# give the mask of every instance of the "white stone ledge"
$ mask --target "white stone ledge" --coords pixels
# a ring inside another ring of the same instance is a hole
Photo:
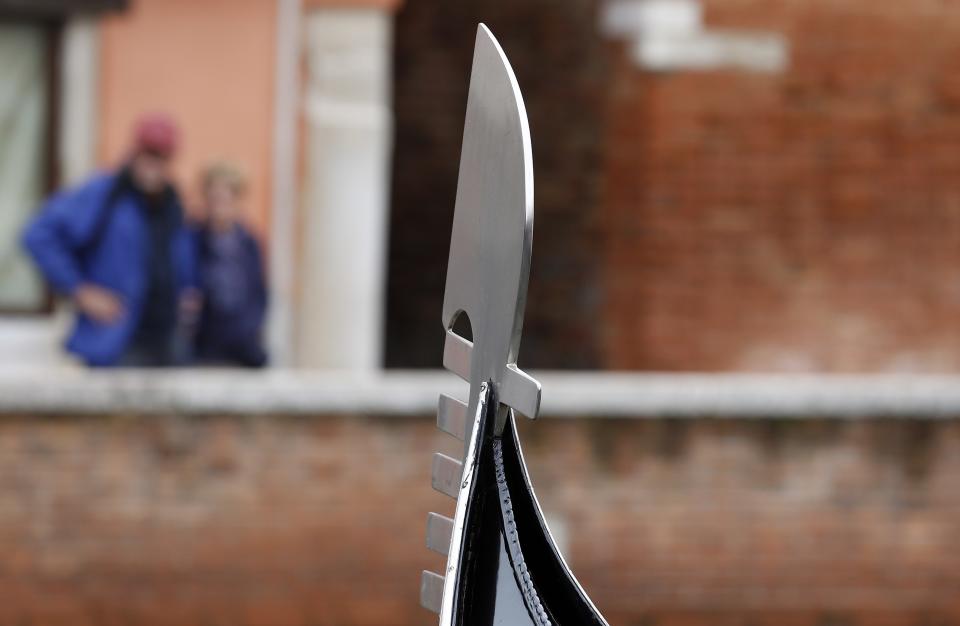
[[[216,370],[145,371],[29,370],[0,370],[0,415],[86,414],[240,414],[424,416],[435,412],[439,392],[464,398],[467,385],[445,371],[394,371],[371,377],[324,372],[280,371],[257,372]],[[960,416],[960,376],[867,375],[661,374],[584,372],[534,372],[543,385],[542,415],[552,418],[574,417],[775,418],[955,418]]]

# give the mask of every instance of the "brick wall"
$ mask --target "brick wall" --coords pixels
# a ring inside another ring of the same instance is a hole
[[[425,418],[129,417],[119,418],[2,418],[0,431],[0,624],[59,626],[152,625],[382,626],[428,624],[435,618],[416,606],[419,570],[440,567],[440,558],[422,547],[426,511],[451,512],[453,502],[428,490],[429,452],[457,448]],[[579,578],[613,626],[955,626],[960,622],[960,421],[597,420],[522,423],[522,433],[538,494]]]
[[[388,358],[390,365],[435,365],[439,358],[439,311],[474,25],[481,18],[491,25],[514,64],[529,112],[533,139],[537,216],[529,312],[521,361],[543,367],[603,367],[652,370],[953,371],[960,369],[960,86],[960,6],[952,3],[887,0],[703,0],[706,29],[745,29],[784,35],[790,47],[785,71],[769,74],[730,70],[650,72],[631,62],[626,43],[599,35],[599,0],[502,0],[451,2],[409,1],[398,15],[396,41],[397,160],[394,171]]]
[[[603,214],[606,226],[605,283],[606,363],[613,367],[652,369],[871,371],[879,370],[954,371],[960,367],[960,184],[960,94],[956,77],[960,61],[960,5],[868,0],[781,2],[710,0],[704,4],[707,27],[753,28],[785,34],[791,46],[787,71],[773,75],[723,71],[648,74],[624,62],[617,65],[611,107]]]

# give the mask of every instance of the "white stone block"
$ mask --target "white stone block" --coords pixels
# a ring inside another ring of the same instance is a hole
[[[691,37],[657,36],[642,37],[636,40],[633,49],[634,59],[641,67],[659,71],[682,70],[705,70],[731,68],[757,72],[780,72],[785,68],[788,60],[787,44],[784,37],[776,34],[750,33],[727,31],[707,31]]]
[[[608,36],[627,40],[631,45],[633,59],[639,67],[656,71],[709,70],[728,68],[759,72],[780,72],[788,64],[788,43],[782,34],[732,30],[715,30],[704,27],[702,4],[700,0],[608,0],[602,7],[600,29]]]
[[[604,5],[601,15],[603,32],[611,36],[628,37],[653,34],[679,36],[688,36],[696,33],[702,29],[702,8],[698,0],[610,0]]]

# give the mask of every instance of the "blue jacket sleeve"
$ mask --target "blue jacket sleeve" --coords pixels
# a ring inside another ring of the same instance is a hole
[[[52,196],[41,208],[38,215],[28,224],[22,236],[23,244],[49,283],[59,292],[71,294],[84,279],[78,252],[92,235],[113,180],[110,176],[100,175],[79,187],[60,192]]]

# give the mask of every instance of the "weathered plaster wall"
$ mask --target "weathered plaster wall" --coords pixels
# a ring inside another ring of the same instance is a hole
[[[228,159],[241,166],[249,178],[249,192],[246,199],[248,219],[262,232],[269,226],[274,90],[276,18],[276,0],[136,0],[127,11],[105,18],[102,28],[99,119],[100,123],[99,160],[102,166],[114,166],[128,151],[132,124],[144,112],[165,111],[176,117],[183,131],[183,149],[176,162],[182,188],[195,201],[199,171],[213,160]]]

